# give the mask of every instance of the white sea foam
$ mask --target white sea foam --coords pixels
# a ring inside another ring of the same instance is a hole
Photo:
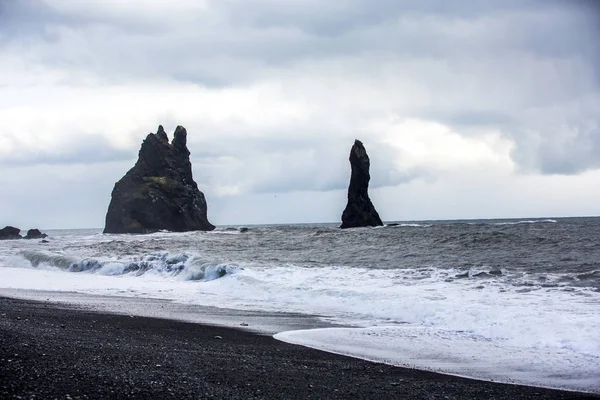
[[[399,227],[428,227],[432,226],[428,224],[410,223],[399,223],[397,224],[389,224],[384,226],[387,227],[392,227],[390,228]]]
[[[468,331],[455,331],[432,327],[396,326],[380,326],[367,328],[331,328],[283,332],[275,335],[276,339],[330,352],[398,366],[427,370],[491,381],[595,392],[599,390],[600,380],[598,373],[600,369],[600,362],[597,355],[582,353],[577,354],[567,348],[520,346],[478,335]]]
[[[525,224],[546,223],[557,223],[557,221],[552,219],[540,219],[538,220],[523,220],[517,221],[501,222],[497,222],[493,224],[495,225],[512,225]]]

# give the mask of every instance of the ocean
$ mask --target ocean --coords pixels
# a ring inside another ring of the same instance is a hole
[[[281,312],[314,315],[332,325],[328,327],[276,333],[276,339],[379,362],[500,382],[514,383],[600,393],[600,217],[502,220],[430,221],[399,223],[394,226],[340,230],[333,224],[249,226],[247,232],[236,227],[218,227],[214,232],[160,233],[145,235],[103,235],[100,230],[49,230],[48,244],[33,240],[0,240],[0,288],[51,291],[167,300],[180,303],[268,313]]]

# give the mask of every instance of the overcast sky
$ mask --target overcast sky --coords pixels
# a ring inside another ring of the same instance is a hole
[[[384,221],[436,219],[600,215],[600,33],[599,6],[592,0],[413,1],[395,0],[0,0],[0,225],[14,225],[22,229],[103,227],[112,187],[135,162],[142,139],[162,123],[170,136],[177,125],[186,126],[195,179],[207,198],[209,220],[217,225],[236,224],[340,221],[350,174],[348,155],[355,137],[363,141],[371,160],[371,197]]]

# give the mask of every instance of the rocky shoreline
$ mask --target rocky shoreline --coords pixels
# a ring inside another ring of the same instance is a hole
[[[297,399],[375,399],[459,399],[474,398],[497,399],[599,399],[597,395],[487,382],[389,366],[322,352],[277,341],[271,337],[234,329],[152,318],[107,314],[78,310],[52,303],[0,298],[0,398],[64,398],[81,399],[104,398],[137,398],[270,399],[274,398]]]
[[[27,239],[43,239],[47,237],[46,233],[42,233],[39,229],[29,229],[24,237],[20,235],[20,229],[11,226],[7,226],[0,230],[0,240],[4,240]]]

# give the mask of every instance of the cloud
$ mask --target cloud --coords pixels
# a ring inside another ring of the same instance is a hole
[[[600,160],[598,156],[600,149],[600,121],[596,116],[596,111],[600,105],[600,99],[595,94],[578,100],[556,105],[550,108],[541,110],[537,109],[529,110],[526,117],[530,123],[520,127],[514,132],[514,136],[520,138],[521,147],[513,149],[513,157],[524,170],[539,170],[545,174],[576,174],[591,169],[600,168]]]
[[[349,179],[348,151],[355,137],[363,140],[371,158],[373,189],[439,182],[473,171],[491,175],[578,175],[600,168],[598,153],[600,146],[600,49],[597,45],[600,23],[592,1],[462,1],[350,0],[331,2],[301,0],[116,1],[25,0],[17,2],[0,1],[0,164],[5,168],[28,165],[61,168],[68,165],[134,162],[142,138],[159,124],[172,131],[178,123],[187,127],[196,180],[207,195],[223,200],[252,195],[264,200],[271,194],[344,191]],[[123,164],[123,171],[112,169],[116,181],[129,167]]]
[[[107,142],[103,136],[98,135],[85,137],[85,141],[72,143],[62,143],[59,148],[40,148],[34,151],[19,148],[20,144],[14,144],[14,138],[0,137],[0,146],[3,151],[0,160],[0,165],[3,168],[26,165],[29,166],[58,165],[91,164],[112,162],[119,161],[131,161],[133,157],[130,151],[115,149]],[[5,151],[8,149],[15,149],[11,151]]]
[[[103,228],[104,219],[114,184],[123,172],[131,166],[129,162],[106,162],[101,164],[83,164],[75,166],[63,164],[43,165],[20,165],[10,168],[3,166],[0,176],[0,185],[2,192],[0,199],[0,225],[12,225],[24,230],[31,228],[47,229],[52,228]]]

